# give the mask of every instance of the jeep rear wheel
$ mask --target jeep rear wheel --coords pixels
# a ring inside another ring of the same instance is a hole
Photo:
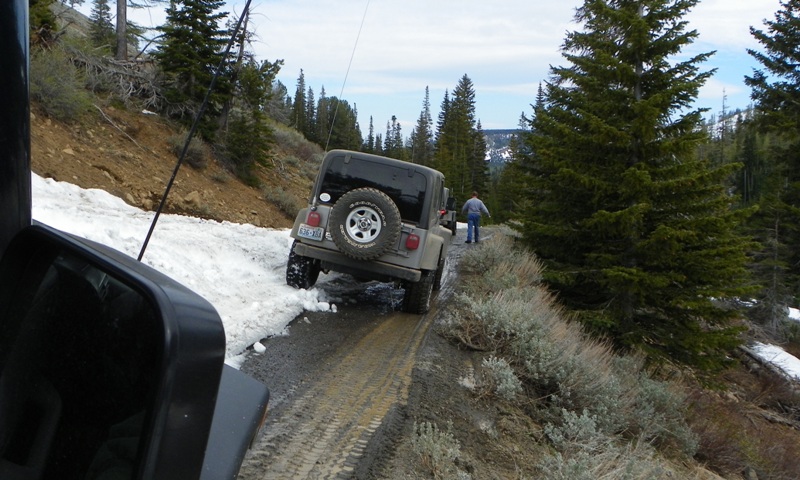
[[[346,193],[335,203],[330,214],[329,230],[333,241],[344,255],[357,260],[372,260],[381,256],[397,243],[400,234],[401,220],[398,208],[389,196],[378,190],[371,188],[361,188]]]
[[[430,302],[433,290],[435,273],[434,271],[424,270],[421,277],[420,281],[413,283],[409,282],[405,284],[405,292],[403,302],[402,310],[407,313],[422,314],[427,313],[430,307]]]
[[[314,259],[296,254],[295,250],[296,240],[292,246],[287,264],[286,277],[286,281],[287,285],[300,289],[309,289],[315,284],[318,278],[321,268],[319,260]]]
[[[437,291],[441,289],[444,270],[446,265],[446,255],[440,254],[440,258],[437,266],[437,270],[435,272],[433,286],[433,290]]]

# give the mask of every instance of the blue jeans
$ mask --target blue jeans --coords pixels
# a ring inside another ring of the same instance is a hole
[[[467,241],[471,242],[473,238],[473,229],[474,231],[474,241],[477,242],[479,241],[479,231],[481,216],[479,213],[469,213],[468,217]]]

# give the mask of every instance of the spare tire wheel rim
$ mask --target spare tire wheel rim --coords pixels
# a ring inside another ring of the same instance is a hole
[[[364,206],[356,206],[348,215],[346,219],[346,228],[349,235],[354,241],[361,243],[369,243],[375,240],[380,234],[382,226],[381,215],[374,209]]]

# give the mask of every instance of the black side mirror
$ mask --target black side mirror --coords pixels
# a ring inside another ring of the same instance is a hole
[[[39,225],[24,229],[11,242],[0,263],[0,478],[7,480],[50,478],[104,479],[200,478],[204,463],[223,370],[225,339],[222,323],[215,309],[207,301],[163,274],[107,247]],[[260,408],[245,414],[250,424],[236,434],[251,438],[264,416],[268,394],[265,387],[248,385]],[[236,472],[244,452],[240,452],[235,466],[213,467]]]

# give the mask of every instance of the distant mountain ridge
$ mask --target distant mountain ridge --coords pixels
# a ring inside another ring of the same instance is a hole
[[[486,161],[493,164],[505,164],[511,160],[510,142],[513,137],[522,131],[518,129],[494,129],[492,130],[483,130],[485,136],[487,148],[486,157]]]

